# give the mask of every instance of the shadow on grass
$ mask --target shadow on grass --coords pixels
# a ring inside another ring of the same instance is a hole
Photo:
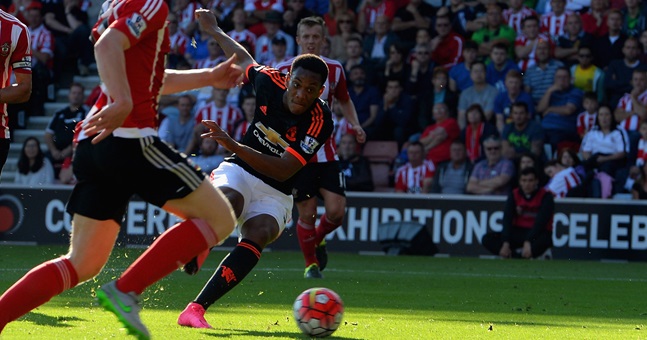
[[[276,332],[252,331],[236,329],[231,329],[219,328],[220,331],[228,332],[228,334],[223,334],[208,332],[202,332],[203,335],[212,337],[223,338],[235,338],[239,336],[247,336],[260,339],[263,338],[281,337],[290,338],[295,338],[310,339],[312,338],[304,334],[296,332]],[[327,339],[345,339],[352,340],[362,339],[364,338],[343,337],[335,336],[334,332],[332,336],[327,337]]]
[[[40,313],[33,311],[20,319],[23,321],[31,322],[37,325],[49,326],[54,327],[77,327],[74,325],[70,324],[70,322],[86,321],[85,319],[72,316],[53,316]]]

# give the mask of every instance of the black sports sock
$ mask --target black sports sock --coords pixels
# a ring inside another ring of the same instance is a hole
[[[258,262],[261,256],[262,248],[255,243],[247,239],[243,239],[223,260],[216,271],[203,288],[195,300],[195,302],[201,305],[206,309],[242,281]]]

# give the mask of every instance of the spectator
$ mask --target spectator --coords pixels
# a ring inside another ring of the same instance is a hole
[[[476,164],[467,185],[466,192],[471,194],[482,195],[507,195],[510,190],[511,180],[514,176],[515,172],[515,166],[510,160],[503,158],[501,149],[502,145],[501,140],[496,137],[489,137],[483,144],[485,151],[486,159],[482,160]]]
[[[563,145],[567,142],[574,143],[578,143],[580,139],[577,133],[577,116],[581,109],[583,95],[582,91],[572,86],[570,76],[569,70],[564,67],[560,67],[555,74],[554,83],[546,92],[536,107],[537,112],[542,114],[543,118],[541,123],[547,138],[547,143],[551,144],[553,150],[558,150],[558,145]]]
[[[608,15],[608,33],[598,37],[594,35],[593,36],[597,38],[593,40],[591,45],[594,57],[594,63],[599,67],[603,69],[607,67],[612,60],[623,58],[623,49],[625,41],[628,37],[621,31],[622,25],[622,14],[617,10],[611,10]],[[595,1],[605,1],[603,0],[592,0]]]
[[[472,39],[479,45],[479,56],[487,56],[491,53],[492,47],[496,44],[500,43],[506,46],[509,56],[512,56],[512,48],[516,35],[515,30],[503,22],[502,9],[497,3],[492,3],[487,6],[486,26],[478,30],[472,35]]]
[[[349,7],[348,0],[331,0],[330,3],[329,10],[324,13],[323,16],[328,32],[328,36],[334,37],[341,33],[340,30],[343,27],[351,28],[353,32],[356,31],[356,18],[354,10]],[[346,21],[348,19],[348,23],[344,22],[342,26],[342,21]]]
[[[346,48],[347,58],[343,64],[345,72],[349,74],[353,66],[358,65],[362,65],[367,73],[367,77],[371,83],[374,79],[374,77],[370,75],[373,74],[374,69],[372,63],[366,58],[364,58],[364,52],[362,46],[362,41],[360,37],[351,36],[346,42]]]
[[[647,19],[644,12],[644,8],[641,8],[641,0],[623,0],[626,5],[622,10],[623,16],[623,23],[622,32],[629,36],[635,37],[639,37],[640,34],[647,29]]]
[[[247,12],[241,7],[237,7],[233,9],[231,19],[232,19],[233,29],[226,33],[233,39],[238,42],[246,41],[253,50],[255,50],[257,36],[247,28],[246,24],[247,20]]]
[[[286,44],[286,40],[281,36],[276,35],[272,40],[271,46],[272,58],[266,65],[271,67],[275,67],[285,61],[289,60],[292,57],[288,57],[286,53],[287,48]],[[297,0],[302,1],[304,0]]]
[[[256,95],[248,95],[244,97],[240,106],[240,108],[243,113],[244,119],[238,121],[235,126],[235,131],[233,136],[236,141],[241,142],[243,137],[248,130],[254,117],[256,100]]]
[[[555,75],[558,68],[563,66],[562,62],[552,58],[550,52],[550,44],[547,42],[540,41],[537,46],[536,51],[536,65],[529,67],[527,71],[524,75],[524,81],[525,91],[531,95],[535,104],[536,111],[539,111],[537,107],[538,104],[548,89],[554,82]]]
[[[216,17],[218,21],[219,26],[226,32],[235,29],[234,16],[235,9],[239,8],[243,9],[243,2],[238,0],[218,0],[216,1],[210,1],[207,3],[206,1],[202,1],[206,6],[209,9],[213,12]],[[247,14],[245,11],[245,20],[247,20]]]
[[[185,94],[180,96],[177,101],[178,115],[167,116],[161,123],[159,129],[159,137],[177,150],[186,150],[191,140],[195,124],[193,113],[194,99],[189,95]]]
[[[281,30],[293,37],[296,37],[297,33],[297,26],[301,19],[315,15],[315,13],[309,9],[305,7],[305,0],[286,0],[284,1],[287,5],[283,14],[283,20]]]
[[[355,65],[351,70],[349,76],[349,93],[351,101],[354,103],[359,122],[366,133],[368,139],[379,139],[379,135],[380,131],[377,119],[379,111],[383,101],[378,90],[375,86],[366,83],[366,72],[362,65]]]
[[[523,30],[523,34],[518,34],[515,40],[515,55],[518,61],[519,68],[524,72],[531,66],[535,65],[536,62],[535,53],[537,45],[540,40],[550,42],[550,38],[546,35],[542,33],[539,33],[539,19],[535,16],[529,16],[524,19],[522,24]]]
[[[204,58],[194,59],[192,64],[194,69],[210,68],[215,66],[226,60],[224,57],[224,52],[220,47],[215,39],[209,38],[207,42],[207,56]]]
[[[265,65],[272,59],[271,44],[272,40],[276,35],[285,38],[287,50],[286,55],[290,57],[294,56],[295,46],[295,39],[280,29],[282,21],[282,14],[275,10],[266,11],[263,23],[266,32],[257,39],[255,47],[255,60],[260,64]]]
[[[411,62],[411,68],[406,87],[407,88],[407,92],[416,98],[421,94],[423,89],[429,85],[428,80],[432,78],[434,68],[435,64],[431,61],[430,54],[429,45],[424,45],[418,44],[414,49],[415,53],[414,58]]]
[[[607,93],[608,103],[611,107],[616,107],[621,97],[626,93],[631,92],[632,88],[631,80],[633,79],[633,74],[635,70],[641,71],[640,73],[647,71],[647,65],[641,63],[638,58],[640,53],[640,48],[638,39],[631,37],[625,40],[622,50],[623,55],[623,59],[613,60],[610,62],[605,73],[604,82],[605,88]]]
[[[537,169],[541,169],[540,162],[537,157],[533,154],[529,152],[523,152],[517,157],[516,168],[516,175],[514,179],[514,188],[517,188],[519,183],[519,177],[524,169],[530,168]],[[539,183],[539,186],[544,187],[548,180],[546,174],[542,172],[537,174]]]
[[[173,7],[171,11],[175,13],[178,17],[179,21],[178,25],[180,30],[185,34],[192,37],[195,32],[198,25],[195,18],[195,10],[202,7],[199,1],[187,0],[176,0]]]
[[[590,0],[570,0],[566,2],[565,10],[571,12],[577,12],[578,16],[582,10],[590,6]],[[538,0],[536,7],[537,11],[543,13],[548,13],[552,11],[552,1],[544,0]]]
[[[583,180],[573,167],[564,165],[558,160],[551,160],[546,163],[544,167],[545,174],[549,177],[549,181],[545,188],[552,193],[555,198],[572,197],[586,197],[585,193],[586,189],[583,185]]]
[[[17,165],[18,170],[15,179],[15,183],[32,187],[53,184],[55,179],[52,165],[43,152],[40,147],[40,143],[36,137],[29,137],[24,141]]]
[[[510,27],[515,30],[517,35],[521,35],[523,31],[524,20],[529,17],[533,17],[537,18],[537,24],[538,20],[537,13],[533,9],[529,8],[524,4],[523,0],[508,0],[509,8],[505,9],[502,13],[504,22]]]
[[[636,179],[631,188],[632,199],[636,200],[640,199],[641,200],[647,199],[647,163],[644,163],[640,168],[640,175]]]
[[[398,79],[387,80],[387,84],[383,98],[382,109],[376,121],[377,128],[380,132],[376,135],[389,140],[393,140],[397,141],[399,147],[403,146],[409,136],[415,131],[415,114],[413,111],[413,102],[410,96],[403,92],[402,85]]]
[[[194,69],[197,61],[209,58],[209,43],[214,40],[207,34],[203,34],[203,27],[198,27],[198,28],[191,37],[191,43],[187,46],[184,58]]]
[[[390,30],[390,22],[388,17],[384,15],[380,15],[375,19],[373,32],[364,36],[363,43],[363,48],[365,55],[371,62],[377,70],[381,71],[384,70],[390,47],[394,42],[398,40],[397,36]]]
[[[426,159],[430,160],[435,164],[439,164],[450,159],[450,147],[452,142],[459,137],[460,131],[459,127],[455,119],[449,116],[449,110],[446,104],[441,102],[434,104],[433,111],[433,116],[435,123],[426,127],[419,139],[423,145],[426,153]]]
[[[441,7],[438,11],[438,14],[443,13],[444,9],[447,9],[447,14],[451,19],[453,31],[462,36],[467,37],[471,36],[472,32],[482,27],[480,25],[475,23],[476,16],[476,12],[472,6],[468,6],[464,0],[454,0],[449,2],[449,6],[445,7]]]
[[[332,12],[334,4],[332,0],[330,3],[326,1],[313,0],[305,0],[306,8],[307,8],[317,13],[318,16],[322,16],[326,14],[327,13]],[[345,2],[347,1],[343,0],[341,0]],[[356,1],[354,0],[349,0],[352,1]]]
[[[593,37],[582,29],[582,24],[580,15],[574,14],[576,15],[569,15],[566,20],[566,24],[565,33],[557,38],[557,41],[555,53],[556,58],[562,61],[567,65],[571,65],[578,62],[578,51],[581,46],[591,46],[593,42]]]
[[[374,186],[372,178],[372,174],[369,162],[367,158],[359,154],[355,135],[351,134],[344,134],[341,138],[338,150],[339,162],[342,174],[344,174],[347,191],[366,191],[370,192],[374,190]]]
[[[270,15],[272,21],[277,22],[278,20],[277,26],[273,29],[278,30],[282,21],[282,14],[284,11],[283,1],[279,0],[244,0],[244,8],[247,13],[247,27],[258,37],[262,35],[267,29],[267,25],[264,24]],[[269,43],[273,37],[273,34],[267,42],[268,49],[269,47]]]
[[[597,112],[599,105],[598,99],[596,94],[592,92],[585,92],[583,99],[583,105],[584,111],[579,114],[577,118],[577,131],[580,139],[584,138],[584,135],[588,132],[595,126],[596,122]]]
[[[472,104],[466,111],[467,121],[467,125],[461,132],[460,139],[465,145],[467,156],[471,163],[475,163],[484,158],[483,146],[483,142],[492,136],[498,136],[499,134],[494,126],[485,120],[485,115],[482,108],[479,104]]]
[[[55,45],[53,35],[43,24],[42,9],[41,3],[37,1],[31,1],[26,10],[26,18],[30,34],[31,41],[32,63],[32,91],[30,99],[27,103],[23,104],[29,112],[28,115],[42,116],[44,113],[44,104],[48,99],[48,91],[53,85],[53,66]]]
[[[505,91],[498,93],[494,100],[494,110],[496,117],[496,126],[498,131],[502,134],[504,126],[512,121],[510,116],[512,104],[519,102],[525,103],[530,117],[528,118],[533,118],[535,112],[532,98],[529,94],[522,90],[523,80],[523,75],[518,71],[512,70],[506,75],[505,86]]]
[[[573,168],[578,176],[583,181],[587,180],[587,173],[585,168],[579,156],[577,151],[571,148],[563,148],[557,155],[556,160],[562,165],[566,168]]]
[[[384,88],[386,85],[386,80],[395,78],[400,79],[402,83],[405,83],[410,73],[410,65],[405,62],[405,58],[407,54],[407,50],[405,49],[405,45],[399,42],[396,42],[390,46],[389,51],[389,56],[386,62],[383,74],[381,81],[381,88]]]
[[[422,93],[418,97],[417,103],[418,103],[417,113],[418,117],[418,127],[425,127],[433,124],[433,108],[436,103],[445,103],[449,109],[450,115],[453,115],[456,111],[458,103],[458,95],[448,87],[448,75],[446,70],[441,67],[436,67],[433,71],[431,86],[422,86]]]
[[[225,160],[223,156],[217,153],[219,146],[217,142],[213,139],[209,138],[200,138],[200,144],[199,153],[196,155],[190,157],[190,160],[202,170],[206,174],[211,174],[212,171],[219,166],[222,161]]]
[[[395,192],[418,194],[431,192],[431,186],[435,171],[435,167],[433,162],[424,158],[424,146],[419,142],[412,142],[407,147],[407,154],[408,162],[396,170],[395,181]]]
[[[230,135],[234,135],[234,123],[243,118],[241,111],[237,107],[227,104],[227,98],[229,89],[221,89],[213,88],[212,92],[212,96],[208,102],[203,106],[198,108],[195,118],[193,135],[184,153],[188,155],[193,154],[200,144],[199,140],[201,139],[200,135],[207,130],[202,123],[201,125],[202,120],[212,120],[218,123],[218,125]]]
[[[608,21],[608,16],[609,4],[607,0],[591,0],[589,11],[585,13],[581,14],[583,29],[588,33],[598,38],[607,34],[609,30]]]
[[[392,31],[397,34],[400,41],[411,44],[408,48],[412,48],[416,35],[418,29],[423,29],[427,30],[431,28],[431,19],[435,13],[435,9],[431,6],[422,0],[411,0],[408,5],[400,7],[396,12],[392,22]]]
[[[330,58],[338,61],[343,62],[347,59],[346,42],[352,37],[362,40],[362,36],[356,31],[354,23],[354,14],[350,13],[341,13],[336,18],[336,26],[337,24],[336,34],[330,37],[331,43],[331,51]],[[392,45],[391,50],[394,49]]]
[[[640,34],[639,40],[641,44],[642,49],[641,51],[640,58],[641,62],[646,63],[647,63],[647,29]]]
[[[570,70],[573,81],[573,85],[584,92],[592,92],[596,93],[599,101],[603,101],[606,96],[604,89],[605,77],[603,71],[592,63],[593,57],[591,48],[587,46],[581,46],[578,51],[578,56],[579,64],[575,64],[570,67]]]
[[[509,57],[506,45],[502,44],[494,44],[490,56],[490,62],[486,68],[486,79],[487,83],[495,87],[497,91],[502,92],[506,90],[505,85],[505,78],[510,70],[520,71],[518,65]]]
[[[511,118],[512,122],[505,125],[502,135],[503,156],[511,160],[516,159],[525,152],[532,153],[536,159],[540,159],[543,153],[544,136],[544,132],[540,124],[536,121],[531,119],[527,104],[523,102],[515,102],[511,108]]]
[[[634,131],[638,130],[640,121],[647,120],[647,73],[641,70],[635,69],[632,74],[631,81],[632,88],[629,93],[625,93],[619,101],[614,111],[614,117],[616,122],[620,122],[620,127],[626,131]]]
[[[358,18],[357,27],[359,32],[365,35],[373,33],[374,31],[376,19],[380,16],[386,16],[389,20],[393,20],[397,7],[394,0],[362,0],[358,8]]]
[[[496,88],[486,82],[485,75],[486,75],[485,66],[482,62],[476,62],[471,65],[470,76],[474,84],[459,95],[458,112],[458,124],[462,129],[466,126],[466,109],[473,104],[479,104],[483,109],[487,121],[493,120],[494,100],[497,94]]]
[[[555,206],[553,196],[543,188],[539,187],[539,182],[536,168],[527,168],[522,171],[519,180],[519,187],[509,194],[505,206],[503,216],[503,227],[501,232],[492,232],[485,234],[482,240],[484,247],[494,254],[504,258],[521,257],[528,259],[539,257],[547,252],[553,245],[552,241],[553,219]]]
[[[461,92],[473,85],[473,83],[470,77],[470,69],[473,63],[477,60],[478,46],[475,42],[468,40],[464,42],[463,48],[462,59],[463,61],[453,66],[449,71],[449,86],[451,90]],[[504,55],[507,55],[504,48]],[[487,70],[486,72],[486,81],[487,79]]]
[[[436,16],[435,29],[438,35],[432,39],[430,44],[432,53],[431,56],[436,65],[441,66],[448,70],[462,61],[462,51],[464,43],[464,38],[452,31],[451,22],[449,16]]]
[[[613,190],[613,180],[618,170],[626,165],[627,155],[629,152],[629,139],[626,131],[618,128],[610,108],[605,105],[599,107],[596,123],[596,127],[586,134],[582,142],[581,153],[587,168],[597,171],[595,177],[591,183],[590,192],[590,196],[598,198],[607,198],[611,197]]]
[[[571,11],[566,11],[566,0],[551,0],[550,3],[552,11],[541,16],[541,20],[540,31],[548,35],[552,41],[556,42],[560,36],[562,36],[565,32],[566,23],[569,16],[573,15]]]
[[[53,165],[55,178],[58,178],[63,164],[66,159],[72,157],[74,132],[76,125],[84,119],[89,109],[83,105],[84,99],[84,87],[79,83],[73,83],[70,87],[68,95],[68,106],[55,113],[49,123],[44,134],[44,140],[47,146],[48,152],[48,157],[51,161],[51,165]]]
[[[461,140],[458,139],[453,141],[450,147],[450,160],[439,165],[433,178],[432,183],[432,193],[449,194],[465,194],[466,187],[472,171],[472,163],[467,159],[465,146]]]
[[[170,45],[170,50],[168,54],[167,63],[166,67],[172,69],[176,69],[180,60],[184,58],[186,53],[190,38],[180,30],[178,28],[178,19],[176,14],[170,11],[167,18],[168,24],[169,35]]]
[[[82,76],[88,75],[89,71],[89,67],[94,61],[93,47],[88,37],[90,36],[90,27],[88,21],[88,15],[80,6],[80,0],[58,0],[44,2],[43,11],[45,24],[49,30],[53,33],[55,39],[54,66],[54,70],[55,82],[59,81],[63,66],[70,62],[74,62],[73,68],[78,68],[78,73]]]

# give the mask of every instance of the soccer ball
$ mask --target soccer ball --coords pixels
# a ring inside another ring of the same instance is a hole
[[[301,293],[294,302],[293,309],[295,321],[303,333],[312,337],[325,337],[331,335],[339,326],[343,317],[344,308],[343,303],[339,296],[332,290],[325,288],[310,288]]]

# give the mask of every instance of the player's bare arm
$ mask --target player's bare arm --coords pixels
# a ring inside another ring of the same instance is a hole
[[[289,152],[284,152],[281,158],[264,154],[243,144],[237,142],[228,135],[215,121],[207,120],[201,122],[211,131],[206,133],[202,134],[202,138],[210,138],[215,140],[223,147],[233,153],[236,153],[238,157],[250,165],[256,170],[278,181],[282,182],[293,176],[296,172],[302,168],[304,164],[296,157]]]
[[[22,73],[14,72],[16,80],[16,82],[8,87],[0,89],[0,102],[10,104],[18,103],[22,103],[28,101],[30,97],[32,88],[32,78],[31,73]]]
[[[199,9],[195,11],[196,17],[204,33],[213,37],[218,43],[223,50],[226,56],[236,55],[238,65],[245,71],[249,65],[256,64],[256,62],[246,49],[228,36],[218,25],[216,17],[211,11],[204,9]]]
[[[342,109],[342,112],[347,121],[352,125],[352,127],[356,134],[356,138],[357,142],[362,143],[366,142],[366,135],[359,121],[355,107],[351,100],[344,101],[340,101],[340,105]]]
[[[92,143],[97,143],[109,136],[113,131],[121,126],[131,111],[133,107],[130,88],[126,75],[126,68],[124,51],[128,49],[130,45],[128,38],[121,32],[115,29],[109,28],[101,36],[95,45],[95,52],[96,62],[99,74],[113,101],[99,112],[90,118],[83,127],[85,132],[89,135],[99,134],[93,138]]]
[[[233,55],[227,60],[212,68],[188,70],[181,70],[165,69],[164,85],[161,90],[162,95],[172,94],[203,87],[210,86],[217,88],[231,88],[241,83],[244,77],[243,70],[240,66],[236,64],[236,55]]]

